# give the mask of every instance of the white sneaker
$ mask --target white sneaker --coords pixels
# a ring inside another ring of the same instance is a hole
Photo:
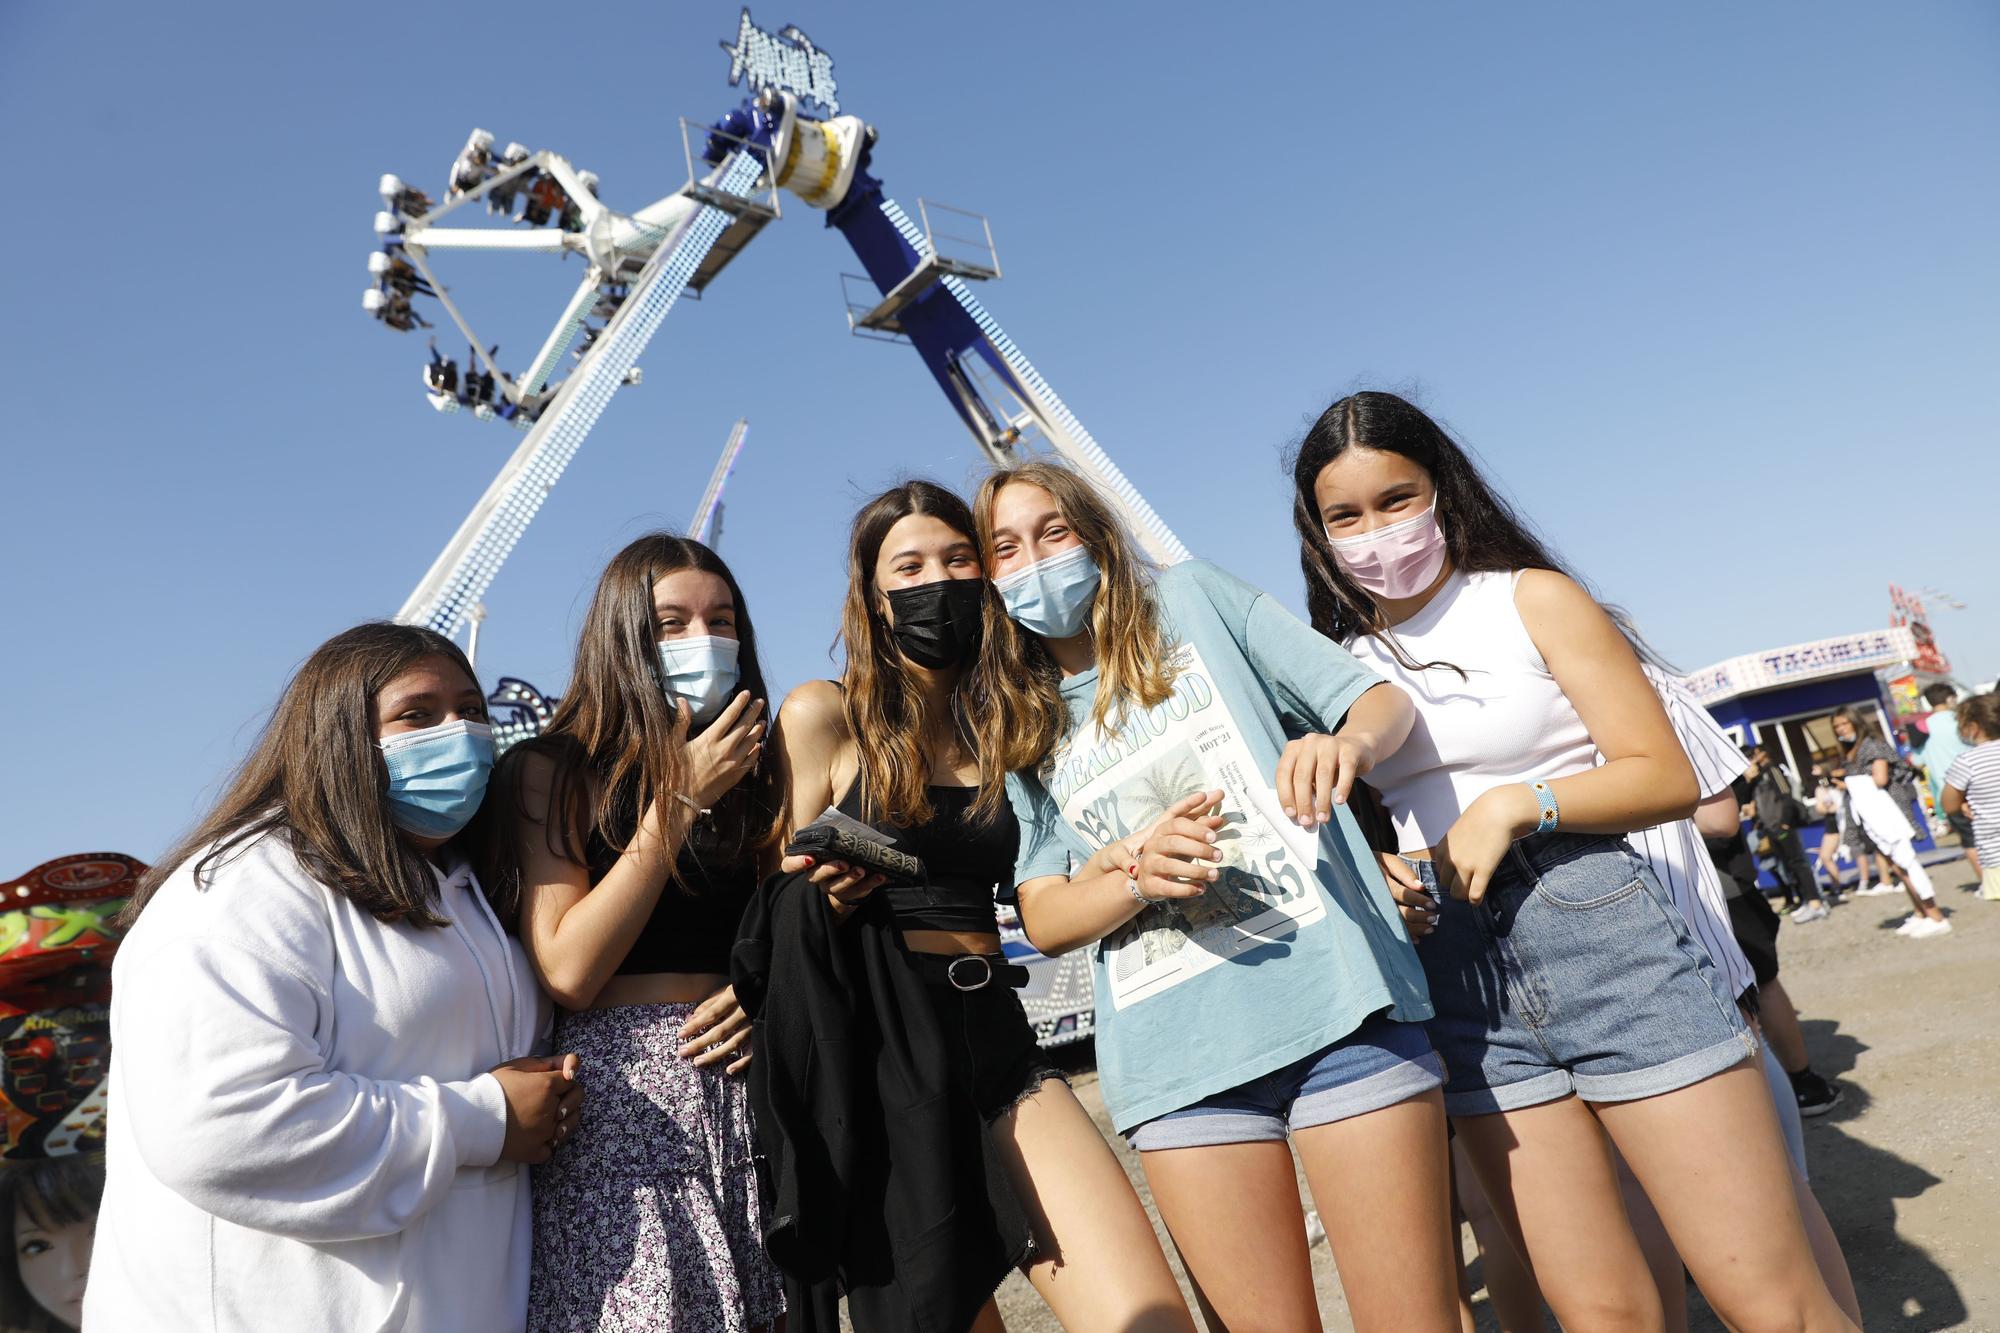
[[[1928,938],[1950,933],[1954,930],[1949,920],[1938,920],[1922,918],[1916,928],[1908,933],[1912,939]]]
[[[1821,900],[1804,904],[1790,915],[1794,923],[1805,924],[1825,919],[1831,914],[1828,908]]]
[[[1913,913],[1899,925],[1894,933],[1901,936],[1913,936],[1919,933],[1920,928],[1926,924],[1928,919],[1919,914]]]
[[[1902,892],[1896,885],[1878,882],[1855,891],[1855,896],[1878,896]]]

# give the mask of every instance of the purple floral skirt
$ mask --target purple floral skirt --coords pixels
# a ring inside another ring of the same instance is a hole
[[[780,1276],[762,1249],[762,1216],[753,1161],[754,1136],[744,1077],[724,1074],[720,1065],[699,1069],[677,1055],[679,1029],[694,1005],[631,1005],[558,1015],[555,1050],[579,1053],[586,1097],[576,1134],[533,1174],[534,1242],[528,1326],[533,1333],[622,1333],[626,1330],[661,1330],[667,1333],[752,1333],[769,1325],[784,1311]]]

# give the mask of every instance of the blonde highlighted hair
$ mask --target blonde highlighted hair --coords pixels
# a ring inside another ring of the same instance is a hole
[[[980,547],[989,572],[994,564],[994,513],[1000,493],[1012,484],[1032,485],[1046,492],[1100,570],[1101,580],[1088,624],[1096,650],[1099,683],[1090,720],[1100,728],[1114,727],[1127,712],[1153,708],[1169,698],[1175,676],[1173,648],[1150,587],[1151,566],[1104,498],[1085,477],[1057,461],[1040,459],[994,472],[981,484],[973,506]],[[1070,728],[1069,715],[1060,693],[1061,673],[1044,640],[1005,618],[989,636],[973,691],[982,780],[981,805],[1004,799],[1000,784],[1007,772],[1042,769]]]

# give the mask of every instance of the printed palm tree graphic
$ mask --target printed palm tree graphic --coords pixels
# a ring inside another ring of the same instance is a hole
[[[1133,793],[1139,819],[1131,826],[1136,829],[1148,827],[1162,816],[1176,801],[1202,790],[1204,775],[1191,757],[1183,753],[1169,765],[1164,763],[1147,769]]]

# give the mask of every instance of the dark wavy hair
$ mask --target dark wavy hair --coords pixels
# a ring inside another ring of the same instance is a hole
[[[654,595],[656,582],[677,571],[694,570],[715,575],[727,585],[735,608],[739,679],[735,690],[768,700],[750,612],[733,572],[711,548],[690,538],[659,531],[635,539],[614,556],[600,577],[580,634],[570,684],[543,734],[510,750],[499,765],[483,816],[491,820],[481,878],[502,920],[514,922],[520,907],[522,850],[530,837],[544,836],[552,853],[588,869],[587,842],[591,831],[613,852],[622,854],[636,833],[640,812],[684,787],[687,768],[685,745],[676,739],[676,710],[661,673]],[[782,803],[773,765],[761,764],[717,803],[712,827],[691,830],[685,850],[706,868],[734,867],[776,838]],[[530,755],[541,755],[553,764],[547,810],[530,809],[525,799],[524,768]],[[694,892],[687,877],[677,872],[674,879],[682,892]]]
[[[1378,634],[1386,627],[1375,599],[1348,576],[1333,554],[1315,498],[1315,486],[1322,469],[1355,447],[1401,454],[1425,470],[1434,482],[1436,513],[1454,569],[1469,572],[1545,569],[1576,577],[1485,478],[1464,450],[1427,414],[1397,394],[1365,390],[1337,400],[1320,415],[1287,460],[1295,486],[1293,517],[1300,543],[1310,619],[1315,628],[1344,644],[1363,634]]]
[[[120,919],[130,923],[178,866],[191,860],[197,886],[218,862],[267,831],[281,834],[310,875],[383,921],[440,927],[437,881],[423,855],[401,835],[391,816],[388,770],[378,747],[374,712],[377,696],[394,678],[431,656],[446,659],[478,687],[473,668],[457,645],[427,628],[376,621],[358,626],[328,639],[307,658],[287,685],[265,729],[214,808],[146,873]],[[470,825],[453,843],[475,848],[477,834]]]
[[[1464,449],[1429,415],[1396,393],[1363,390],[1337,400],[1322,413],[1285,461],[1294,483],[1293,515],[1312,626],[1340,643],[1349,644],[1362,635],[1377,635],[1399,663],[1410,670],[1451,664],[1410,662],[1392,636],[1383,636],[1386,625],[1376,600],[1348,576],[1334,555],[1314,495],[1321,470],[1354,447],[1403,455],[1425,470],[1434,483],[1436,513],[1453,569],[1468,573],[1541,569],[1563,574],[1596,597],[1592,585],[1561,560],[1525,518],[1492,485]],[[1596,599],[1642,660],[1675,675],[1679,671],[1647,642],[1624,608]]]

